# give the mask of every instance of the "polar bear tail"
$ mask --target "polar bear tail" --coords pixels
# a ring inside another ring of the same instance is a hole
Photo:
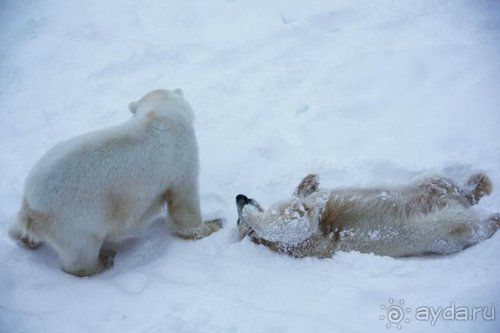
[[[13,238],[21,242],[25,246],[32,249],[38,247],[40,241],[40,237],[36,229],[36,223],[43,221],[42,215],[31,210],[26,200],[23,200],[22,204],[21,209],[18,214],[17,224],[16,222],[9,230],[9,235]]]

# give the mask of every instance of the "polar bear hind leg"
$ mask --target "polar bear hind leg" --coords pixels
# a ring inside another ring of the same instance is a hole
[[[64,271],[77,276],[85,276],[95,274],[100,272],[112,265],[114,255],[107,253],[99,253],[105,238],[105,233],[98,235],[87,234],[81,230],[74,230],[74,226],[78,223],[63,223],[53,216],[33,210],[29,205],[24,199],[18,217],[17,222],[10,228],[9,232],[10,236],[19,241],[28,248],[36,248],[43,241],[52,246],[57,252],[61,262],[61,266]]]
[[[22,203],[21,209],[18,214],[16,223],[9,228],[9,235],[14,239],[18,241],[27,248],[32,249],[36,249],[41,243],[40,237],[36,231],[36,224],[44,224],[49,222],[47,217],[32,210],[30,208],[25,199]]]
[[[34,237],[29,235],[21,226],[19,223],[15,223],[17,224],[12,225],[10,229],[9,230],[9,234],[12,238],[16,240],[25,247],[29,249],[35,249],[39,247],[41,243],[42,242],[36,241]]]
[[[428,234],[430,239],[434,239],[433,250],[432,252],[440,254],[445,254],[457,252],[471,246],[479,243],[493,236],[500,225],[500,215],[496,214],[486,219],[477,219],[473,217],[461,220],[461,216],[457,216],[453,222],[447,221],[438,221],[433,231]]]
[[[57,240],[52,239],[49,243],[55,248],[59,255],[61,263],[62,270],[70,274],[82,277],[97,274],[113,266],[113,260],[116,252],[112,250],[100,250],[104,241],[104,236],[88,235],[79,235],[78,239],[66,240],[67,239]]]

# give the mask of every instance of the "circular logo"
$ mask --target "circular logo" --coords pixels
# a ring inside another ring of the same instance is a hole
[[[396,305],[391,297],[389,300],[389,304],[385,304],[381,305],[381,309],[384,310],[384,314],[379,317],[380,320],[386,320],[387,322],[386,327],[390,329],[393,325],[400,329],[402,328],[402,323],[410,323],[410,318],[405,318],[406,312],[410,312],[412,310],[409,308],[404,306],[404,301],[402,298]]]

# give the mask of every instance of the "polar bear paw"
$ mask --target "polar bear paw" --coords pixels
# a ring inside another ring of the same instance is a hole
[[[193,230],[185,231],[177,231],[176,234],[181,238],[189,240],[195,240],[203,238],[208,236],[222,228],[223,224],[221,219],[215,219],[204,222],[203,225]]]
[[[114,259],[116,255],[116,251],[112,249],[101,249],[99,255],[99,259],[101,266],[100,272],[110,269],[114,266]]]
[[[469,193],[467,193],[465,197],[470,205],[476,205],[482,197],[492,194],[492,187],[493,189],[492,183],[489,177],[482,173],[473,174],[467,181],[465,185],[469,188]]]

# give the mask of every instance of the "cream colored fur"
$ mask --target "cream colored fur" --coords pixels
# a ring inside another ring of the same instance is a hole
[[[194,113],[180,91],[157,90],[149,93],[139,100],[128,105],[133,117],[120,125],[81,135],[60,143],[51,149],[36,163],[26,180],[22,204],[17,223],[10,229],[10,234],[32,248],[42,241],[52,246],[59,254],[63,271],[81,276],[97,273],[112,263],[112,254],[100,252],[104,241],[116,242],[122,240],[147,223],[161,211],[162,206],[168,203],[169,214],[175,232],[184,238],[202,238],[220,228],[220,223],[203,223],[201,218],[198,188],[198,149],[193,125]]]
[[[318,178],[313,175],[307,176],[297,188],[292,198],[274,205],[265,211],[251,199],[240,199],[238,223],[241,237],[249,235],[253,242],[265,245],[274,250],[298,257],[310,256],[329,257],[337,250],[348,251],[352,250],[396,257],[421,255],[434,253],[441,254],[456,252],[490,237],[499,228],[500,220],[498,215],[484,219],[469,207],[477,203],[482,196],[490,194],[492,189],[491,181],[484,174],[475,174],[462,186],[448,179],[437,177],[426,179],[407,186],[395,188],[362,188],[323,190],[318,190]]]

